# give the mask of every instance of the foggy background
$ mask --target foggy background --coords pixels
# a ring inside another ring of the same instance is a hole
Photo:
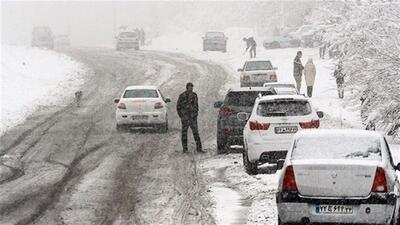
[[[304,17],[309,11],[314,1],[284,1],[250,2],[226,2],[222,1],[196,2],[173,2],[169,1],[155,2],[129,2],[125,1],[115,2],[78,1],[74,2],[59,1],[55,2],[7,2],[1,1],[1,19],[2,44],[19,45],[29,45],[33,26],[49,26],[53,31],[54,35],[66,34],[70,36],[72,46],[110,46],[114,44],[114,37],[119,26],[126,25],[135,28],[143,28],[146,32],[148,38],[159,36],[163,34],[187,31],[195,31],[204,32],[208,30],[223,30],[230,27],[243,27],[252,28],[259,34],[274,32],[279,28],[286,27],[297,27],[304,23]]]

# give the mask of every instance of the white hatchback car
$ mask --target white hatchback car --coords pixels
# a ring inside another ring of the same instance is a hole
[[[121,130],[125,127],[153,127],[159,129],[163,132],[167,132],[168,128],[168,108],[167,103],[170,102],[170,98],[165,98],[157,87],[153,86],[128,86],[123,92],[120,98],[113,101],[117,103],[116,116],[117,130]]]
[[[243,161],[247,174],[258,174],[258,165],[265,163],[278,163],[278,161],[284,159],[292,141],[294,135],[298,130],[313,128],[319,128],[320,120],[323,116],[323,112],[317,112],[308,98],[300,95],[272,95],[268,96],[262,96],[256,99],[252,112],[249,118],[247,113],[239,113],[238,118],[242,120],[248,120],[243,131],[244,141]]]
[[[270,60],[262,59],[250,59],[245,62],[243,68],[238,69],[238,72],[241,72],[240,77],[240,86],[243,87],[259,86],[263,86],[264,83],[271,82],[277,82],[277,76],[276,72],[277,68],[272,66],[272,64]]]
[[[396,173],[400,166],[394,165],[390,150],[386,140],[381,134],[372,131],[356,130],[310,130],[300,132],[295,135],[292,146],[287,155],[279,181],[278,191],[276,197],[279,224],[314,223],[369,224],[398,224],[399,202],[399,183]]]

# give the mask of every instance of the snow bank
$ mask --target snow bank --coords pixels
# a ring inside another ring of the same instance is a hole
[[[1,112],[0,125],[0,135],[10,128],[20,123],[30,114],[40,106],[48,106],[58,104],[68,104],[74,93],[83,82],[82,74],[84,74],[84,69],[83,65],[62,54],[52,51],[35,48],[11,46],[2,46],[1,52],[2,56],[1,63],[1,101],[0,108]]]

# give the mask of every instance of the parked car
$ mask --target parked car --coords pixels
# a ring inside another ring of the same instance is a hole
[[[226,52],[227,48],[227,41],[228,39],[223,32],[206,32],[205,36],[203,38],[202,36],[203,42],[203,51],[217,51]]]
[[[139,36],[137,32],[133,31],[123,31],[119,33],[116,38],[116,50],[131,49],[139,50]]]
[[[399,182],[395,171],[400,169],[400,165],[394,165],[388,143],[382,135],[376,132],[360,130],[310,130],[300,132],[295,135],[292,146],[287,155],[279,181],[278,191],[276,197],[278,212],[278,224],[311,224],[318,223],[341,224],[399,224]]]
[[[256,98],[260,95],[271,95],[276,94],[272,88],[259,87],[255,87],[251,88],[247,87],[245,88],[233,88],[229,89],[225,97],[224,101],[219,101],[215,102],[214,107],[219,109],[217,124],[217,141],[218,153],[224,153],[229,150],[231,145],[243,145],[243,128],[246,122],[238,120],[237,115],[238,112],[246,112],[250,113],[252,111]]]
[[[271,82],[277,82],[277,76],[276,72],[277,68],[272,66],[272,64],[270,60],[262,59],[249,59],[251,60],[247,60],[244,64],[243,67],[238,69],[238,72],[240,72],[240,86],[242,87],[263,86],[264,83]]]
[[[71,43],[70,42],[69,36],[67,35],[56,35],[54,38],[54,43],[55,47],[70,47]]]
[[[34,27],[32,34],[32,38],[31,45],[32,47],[36,47],[52,49],[54,48],[54,38],[53,33],[50,27],[42,26],[44,27]]]
[[[300,47],[301,43],[301,40],[299,39],[294,38],[288,35],[286,36],[276,36],[268,38],[263,41],[263,47],[267,49],[288,48],[291,48]]]
[[[264,83],[263,87],[269,87],[274,88],[275,92],[279,95],[297,95],[299,94],[295,86],[295,84],[291,83],[277,82],[273,82],[271,83]]]
[[[113,100],[117,103],[116,116],[116,125],[118,131],[128,127],[153,127],[158,129],[162,132],[167,132],[168,128],[168,107],[167,103],[170,102],[170,98],[165,98],[157,87],[153,86],[128,86],[123,92],[120,98]]]
[[[300,130],[314,128],[319,128],[320,124],[320,120],[323,116],[323,112],[317,112],[310,101],[310,100],[301,95],[275,95],[271,96],[264,96],[256,99],[253,109],[250,116],[245,112],[238,113],[238,118],[243,121],[247,121],[243,133],[244,146],[243,159],[246,172],[250,174],[258,174],[258,165],[266,163],[278,163],[278,161],[284,159],[290,147],[294,134]]]

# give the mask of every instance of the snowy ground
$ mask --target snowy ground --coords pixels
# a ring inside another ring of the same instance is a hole
[[[277,214],[275,202],[275,193],[277,186],[277,181],[280,171],[276,172],[268,166],[262,170],[262,174],[255,176],[249,176],[244,172],[241,154],[231,154],[229,155],[219,155],[203,161],[200,165],[204,178],[209,185],[208,192],[214,200],[213,209],[217,224],[277,224]],[[325,117],[322,121],[322,128],[349,128],[362,129],[359,105],[351,105],[348,98],[338,99],[335,80],[332,76],[335,62],[331,60],[320,60],[318,54],[318,49],[287,49],[265,50],[262,46],[262,40],[256,37],[258,44],[257,53],[259,58],[267,58],[271,60],[274,66],[278,67],[278,81],[295,82],[292,75],[293,65],[293,60],[298,50],[303,50],[303,65],[309,58],[313,58],[317,71],[312,101],[314,106],[325,113]],[[211,61],[223,66],[231,75],[226,83],[225,90],[221,90],[222,94],[230,87],[239,86],[239,75],[236,71],[249,56],[243,54],[245,44],[241,41],[244,36],[253,36],[252,29],[227,29],[225,33],[228,37],[228,53],[214,52],[202,52],[202,33],[179,33],[163,36],[153,41],[149,49],[183,53],[198,59]],[[400,144],[392,144],[392,150],[395,158],[400,162]],[[304,77],[301,93],[306,93]],[[248,219],[243,222],[243,216]]]
[[[62,54],[52,51],[35,48],[10,46],[2,46],[1,53],[2,57],[1,68],[1,101],[0,108],[1,112],[0,135],[10,128],[22,122],[30,114],[41,107],[53,105],[62,105],[72,98],[74,93],[83,82],[82,75],[85,73],[83,65]]]

